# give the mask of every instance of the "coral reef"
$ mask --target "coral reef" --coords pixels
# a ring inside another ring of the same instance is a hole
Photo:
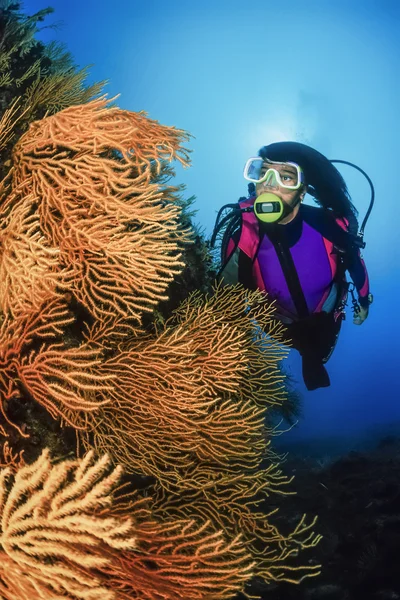
[[[112,468],[107,454],[95,460],[93,450],[80,460],[72,460],[51,464],[48,452],[44,451],[38,460],[32,464],[3,469],[0,474],[0,595],[6,600],[75,598],[99,600],[122,600],[130,598],[148,598],[152,600],[160,598],[228,598],[250,574],[252,565],[238,539],[226,544],[220,532],[212,536],[203,536],[203,527],[192,521],[184,520],[161,524],[152,518],[141,499],[118,505],[111,496],[121,478],[121,467]]]
[[[89,86],[84,83],[87,76],[87,69],[77,70],[72,57],[62,44],[55,42],[45,45],[35,37],[44,19],[53,12],[53,8],[46,8],[28,17],[21,9],[22,3],[9,0],[2,0],[0,8],[0,108],[1,125],[0,144],[0,181],[6,176],[10,168],[12,148],[31,122],[55,113],[74,104],[83,104],[96,97],[101,91],[105,82],[99,82]]]
[[[307,524],[303,514],[283,533],[275,526],[275,509],[268,506],[274,496],[294,493],[270,444],[274,429],[265,425],[269,412],[280,410],[289,399],[280,362],[287,352],[281,345],[282,328],[271,318],[271,308],[261,293],[210,286],[213,272],[210,251],[191,221],[190,204],[181,197],[182,186],[170,185],[173,160],[189,166],[189,151],[182,145],[192,137],[185,131],[162,125],[145,114],[123,110],[104,96],[95,98],[102,86],[83,87],[84,72],[75,72],[69,55],[56,46],[44,47],[33,37],[47,10],[28,18],[19,13],[19,3],[5,3],[0,10],[0,84],[3,90],[0,129],[1,176],[0,189],[0,435],[5,438],[0,485],[0,592],[6,600],[27,598],[203,599],[220,600],[245,591],[254,576],[265,582],[300,582],[319,573],[319,564],[297,559],[300,549],[310,553],[321,538],[314,531],[315,517]]]
[[[263,425],[268,407],[281,406],[287,396],[278,363],[287,352],[280,343],[283,328],[271,318],[271,309],[260,292],[216,287],[209,296],[193,293],[167,320],[146,331],[141,317],[165,297],[169,284],[184,265],[180,259],[182,247],[190,242],[190,229],[180,226],[179,189],[153,180],[163,174],[163,164],[177,158],[186,166],[189,156],[181,145],[189,136],[176,128],[162,126],[142,113],[136,114],[110,106],[105,98],[70,108],[32,124],[15,146],[8,187],[4,187],[0,209],[1,251],[0,258],[2,323],[0,333],[0,405],[3,417],[2,432],[6,436],[13,424],[7,410],[14,400],[38,404],[63,426],[75,429],[78,445],[108,453],[115,464],[121,464],[132,477],[149,477],[153,513],[178,544],[177,524],[186,522],[201,548],[224,535],[228,548],[237,548],[252,566],[236,589],[242,589],[253,574],[267,581],[298,581],[318,573],[318,565],[297,564],[298,550],[315,547],[321,537],[313,532],[315,517],[307,526],[303,515],[292,531],[283,536],[272,523],[274,512],[256,510],[258,505],[274,494],[282,494],[290,480],[279,470],[279,459],[268,446],[272,432]],[[30,435],[14,422],[21,437]],[[126,569],[132,559],[121,559]]]

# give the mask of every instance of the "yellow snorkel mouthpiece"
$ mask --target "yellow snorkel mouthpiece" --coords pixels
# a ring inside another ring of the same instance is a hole
[[[270,192],[266,192],[257,197],[254,203],[254,212],[256,216],[261,222],[268,223],[273,223],[278,221],[282,218],[285,208],[283,201],[276,195]]]

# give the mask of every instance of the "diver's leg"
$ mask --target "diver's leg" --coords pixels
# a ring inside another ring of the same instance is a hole
[[[330,384],[329,374],[324,366],[324,359],[330,350],[334,339],[332,327],[332,323],[327,313],[317,313],[312,315],[308,318],[289,325],[288,331],[293,347],[298,350],[302,358],[302,369],[303,379],[307,389],[311,391],[323,387],[328,387]]]
[[[335,321],[333,313],[329,313],[329,325],[326,332],[324,337],[323,358],[323,363],[326,364],[332,355],[337,343],[343,319],[342,315],[339,315]]]
[[[322,360],[318,357],[312,354],[306,353],[302,355],[302,370],[303,380],[308,390],[311,391],[324,387],[330,387],[330,378]]]

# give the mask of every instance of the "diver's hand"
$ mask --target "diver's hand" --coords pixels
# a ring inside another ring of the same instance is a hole
[[[364,308],[360,306],[360,308],[359,312],[355,314],[353,319],[353,323],[357,325],[361,325],[367,318],[369,313],[369,309],[368,307]]]

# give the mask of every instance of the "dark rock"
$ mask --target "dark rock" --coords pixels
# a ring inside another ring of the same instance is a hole
[[[304,600],[345,600],[348,596],[347,592],[339,586],[334,584],[323,584],[318,586],[308,589],[304,595]]]

